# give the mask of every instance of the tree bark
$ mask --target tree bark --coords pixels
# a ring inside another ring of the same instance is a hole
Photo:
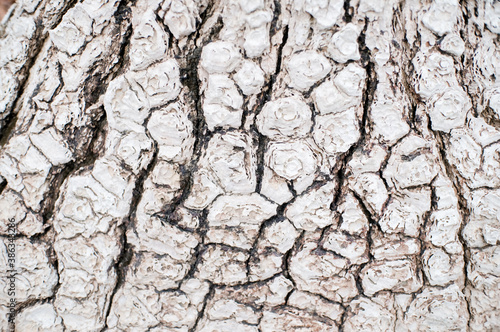
[[[117,0],[37,1],[16,2],[0,29],[0,270],[1,331],[496,331],[500,329],[500,89],[496,83],[499,67],[500,5],[494,1],[298,0],[167,0],[135,1]]]

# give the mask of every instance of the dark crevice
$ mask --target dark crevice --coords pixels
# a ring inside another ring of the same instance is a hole
[[[190,268],[184,279],[190,278],[194,278],[197,271],[198,266],[200,265],[202,260],[202,256],[206,251],[209,247],[204,242],[205,237],[208,230],[208,223],[207,218],[208,212],[206,208],[205,210],[198,212],[198,219],[199,223],[197,231],[201,239],[200,243],[195,248],[193,256],[195,257],[192,261]]]
[[[193,159],[190,166],[191,170],[196,165],[201,155],[202,148],[205,142],[203,138],[207,136],[208,129],[203,113],[200,86],[200,80],[198,74],[198,65],[200,60],[202,49],[200,46],[192,50],[186,57],[185,63],[181,68],[181,83],[188,88],[189,92],[188,94],[192,101],[194,108],[194,114],[191,114],[191,120],[193,123],[193,136],[195,137],[195,141],[193,151],[194,158]]]
[[[117,276],[116,284],[110,296],[107,309],[104,318],[105,325],[101,331],[107,330],[107,319],[110,313],[114,297],[121,286],[125,283],[127,270],[128,267],[131,262],[134,253],[131,245],[128,243],[126,234],[128,229],[132,227],[131,224],[133,224],[136,218],[136,213],[138,205],[142,197],[142,193],[144,192],[144,184],[157,162],[158,154],[158,148],[155,146],[153,157],[147,168],[137,177],[135,185],[128,215],[123,221],[123,222],[119,227],[122,233],[120,241],[121,247],[121,251],[116,261],[114,266]]]
[[[57,258],[57,255],[52,245],[49,249],[49,255],[48,255],[50,263],[51,263],[57,273],[58,277],[58,280],[56,285],[53,290],[53,294],[54,294],[51,298],[51,303],[53,303],[55,299],[55,295],[57,294],[59,289],[61,285],[61,280],[59,272],[59,262]]]
[[[202,39],[196,39],[196,46],[201,47],[211,42],[217,38],[220,32],[224,26],[222,16],[219,16],[216,21],[214,25],[210,28],[210,30],[206,36],[198,36]]]
[[[290,262],[293,254],[296,253],[301,250],[301,246],[303,245],[304,235],[305,237],[305,231],[302,231],[300,235],[297,237],[293,246],[291,249],[287,251],[283,257],[282,264],[282,272],[285,277],[291,281],[294,287],[295,289],[296,287],[296,283],[295,281],[290,274]]]
[[[401,86],[400,89],[404,96],[406,96],[409,100],[410,105],[408,107],[408,121],[407,122],[411,129],[415,130],[416,132],[421,133],[417,124],[422,121],[417,114],[417,108],[421,100],[420,96],[415,91],[413,87],[412,75],[414,72],[414,66],[412,61],[419,49],[416,45],[411,45],[407,39],[406,34],[405,20],[401,16],[403,12],[404,3],[400,3],[398,8],[395,12],[393,21],[393,25],[397,23],[401,30],[404,34],[401,40],[402,63],[394,63],[394,66],[398,69],[401,76],[400,82]]]
[[[214,26],[211,26],[211,31],[208,31],[208,37],[205,39],[200,39],[204,36],[202,36],[203,29],[207,23],[215,14],[215,9],[217,9],[216,0],[212,0],[208,2],[207,6],[200,15],[200,22],[197,26],[196,32],[189,37],[191,41],[195,47],[199,46],[198,42],[201,40],[202,44],[210,40],[219,33],[223,26],[222,17],[219,16]]]
[[[189,54],[183,70],[183,84],[189,88],[193,100],[196,105],[195,109],[196,115],[193,120],[194,126],[194,135],[196,139],[194,150],[194,157],[190,166],[192,175],[195,171],[203,150],[214,133],[209,133],[203,114],[200,86],[201,83],[198,74],[198,65],[203,48],[199,47]],[[208,224],[206,218],[208,212],[206,209],[199,213],[199,225],[198,232],[202,239],[202,243],[199,244],[195,250],[195,258],[192,263],[190,269],[185,278],[194,276],[201,261],[201,257],[209,244],[204,243],[204,238],[208,228]],[[272,91],[272,87],[281,68],[281,50],[286,42],[287,32],[286,32],[278,52],[278,58],[276,70],[269,80],[268,84],[260,95],[255,110],[256,114],[269,99]],[[257,168],[258,174],[262,175],[264,167],[263,163],[266,138],[258,133],[254,126],[253,130],[258,139],[258,144],[257,159],[259,160]],[[202,318],[209,298],[213,295],[214,289],[212,285],[211,291],[207,294],[203,306],[193,327],[190,331],[194,331]],[[210,35],[215,39],[223,25],[222,18],[219,17],[216,24],[211,27]],[[186,198],[190,191],[192,184],[192,176],[190,176],[188,184],[184,191],[182,202]],[[263,223],[260,228],[259,234],[255,239],[252,249],[256,251],[256,245],[264,228],[267,223]],[[258,175],[257,182],[257,191],[261,189],[262,177]],[[247,273],[250,268],[249,263],[252,257],[253,257],[251,252],[246,263]],[[199,43],[199,35],[195,39],[195,44]],[[203,38],[202,44],[211,39]],[[206,12],[211,13],[211,7]],[[202,21],[207,20],[206,15]],[[242,122],[244,124],[244,118]]]
[[[341,316],[340,322],[338,328],[338,332],[344,332],[344,325],[346,321],[348,315],[348,311],[347,308],[345,308]]]
[[[175,215],[176,209],[187,197],[190,191],[193,181],[192,177],[204,147],[210,138],[202,110],[200,83],[198,75],[198,64],[200,60],[202,48],[195,45],[197,38],[193,41],[192,49],[184,61],[181,60],[181,81],[184,86],[188,88],[188,95],[189,101],[194,107],[194,113],[189,116],[194,125],[193,134],[195,138],[193,157],[189,165],[182,166],[183,180],[182,192],[177,199],[158,215],[163,222],[168,222],[175,225]],[[118,276],[117,284],[111,296],[109,306],[106,315],[108,318],[113,301],[114,295],[124,282],[126,274],[126,270],[131,261],[133,254],[133,250],[127,242],[126,231],[129,227],[134,227],[132,222],[135,218],[136,209],[142,195],[144,182],[147,177],[157,163],[158,149],[156,145],[153,160],[146,171],[139,176],[134,192],[134,199],[132,203],[129,216],[121,227],[123,228],[122,251],[115,266]],[[200,243],[195,249],[194,257],[190,269],[184,279],[194,276],[197,266],[201,259],[201,255],[207,246]],[[206,221],[206,212],[196,213],[200,223],[198,231],[203,239],[203,231]],[[221,19],[212,29],[211,34],[215,37],[222,27]],[[209,296],[213,291],[213,287],[207,295],[204,304],[193,329],[201,318]],[[210,5],[204,13],[203,22],[207,20],[207,13],[210,13]],[[107,329],[107,321],[106,324],[103,330]]]
[[[61,169],[57,169],[53,170],[53,181],[51,181],[51,190],[49,190],[44,198],[42,212],[45,221],[49,220],[52,216],[56,201],[59,196],[61,187],[65,180],[74,172],[88,165],[92,165],[102,152],[105,139],[106,115],[102,106],[97,104],[100,96],[104,94],[109,83],[123,65],[123,61],[125,57],[125,51],[130,41],[131,32],[130,17],[130,9],[125,7],[126,1],[122,1],[115,12],[118,34],[127,25],[125,32],[122,36],[122,40],[117,45],[117,64],[107,74],[103,75],[106,71],[105,64],[98,64],[95,68],[91,69],[90,74],[84,82],[84,93],[86,105],[91,105],[85,110],[91,114],[92,121],[89,127],[82,130],[76,130],[72,128],[71,132],[67,138],[68,142],[73,148],[75,152],[76,161],[68,163]],[[91,136],[89,141],[88,135]]]
[[[189,118],[193,124],[193,135],[195,139],[193,150],[193,156],[189,164],[181,166],[184,177],[181,194],[174,204],[169,205],[167,210],[161,212],[160,219],[184,230],[183,228],[177,225],[176,216],[176,210],[188,197],[194,183],[193,176],[197,169],[197,166],[205,148],[212,136],[208,129],[204,116],[202,106],[202,92],[200,88],[201,82],[198,73],[198,65],[200,61],[203,46],[197,46],[201,37],[200,32],[209,19],[214,15],[213,11],[215,6],[212,1],[201,15],[201,23],[192,39],[190,39],[186,48],[187,56],[183,59],[179,59],[181,82],[188,90],[187,97],[193,111],[189,114]],[[207,219],[207,209],[200,211],[190,211],[198,220],[198,225],[196,229],[186,231],[192,232],[194,231],[199,234],[201,241],[194,250],[193,257],[191,261],[190,267],[183,279],[193,278],[202,259],[202,254],[206,251],[207,247],[203,242],[208,226]],[[223,26],[221,17],[219,17],[215,25],[210,28],[209,35],[210,38],[204,39],[204,43],[209,41],[217,36]],[[202,310],[199,313],[194,326],[190,331],[194,330],[201,319],[208,299],[213,293],[212,285],[210,292],[206,295]]]
[[[258,134],[258,144],[256,156],[257,160],[257,167],[256,171],[257,175],[257,180],[255,192],[256,192],[260,193],[262,189],[262,182],[265,166],[264,168],[265,160],[264,162],[265,151],[267,146],[269,142],[269,139],[265,136],[259,133]]]
[[[194,324],[193,327],[188,330],[190,332],[195,332],[198,325],[202,319],[206,309],[209,299],[214,296],[215,290],[215,289],[213,285],[211,285],[210,288],[209,292],[206,295],[204,299],[202,308],[201,309],[198,313],[198,315]]]
[[[49,263],[55,270],[58,276],[57,283],[52,290],[53,295],[49,297],[43,298],[32,298],[26,301],[21,303],[17,303],[15,311],[15,316],[16,316],[25,309],[34,306],[38,304],[40,305],[44,304],[49,303],[53,304],[55,299],[55,295],[60,287],[61,286],[60,279],[58,271],[59,266],[57,258],[54,250],[52,246],[47,246],[46,254],[48,258]],[[30,241],[35,246],[39,245],[44,246],[47,241],[42,239],[37,239],[31,238]],[[19,274],[19,272],[16,273]]]
[[[181,64],[180,66],[181,82],[188,90],[188,97],[192,105],[193,111],[189,117],[193,125],[193,135],[195,139],[193,150],[193,156],[189,164],[185,166],[186,180],[181,197],[177,204],[182,204],[188,196],[191,190],[193,183],[193,175],[197,169],[197,165],[201,157],[202,153],[212,136],[208,129],[203,112],[202,93],[200,88],[201,82],[198,73],[198,67],[200,60],[203,47],[197,46],[200,36],[199,34],[205,24],[213,14],[214,4],[210,3],[202,15],[202,22],[198,29],[190,47],[192,48],[187,54],[184,59],[179,59]],[[222,18],[219,17],[217,24],[210,28],[208,42],[217,36],[222,28]]]
[[[470,211],[467,205],[467,201],[463,192],[461,189],[463,185],[460,180],[460,176],[453,166],[449,162],[446,156],[446,138],[439,133],[435,133],[441,161],[447,177],[451,180],[456,195],[458,199],[458,208],[462,217],[461,225],[458,231],[458,238],[463,248],[464,254],[464,265],[463,269],[464,277],[464,288],[472,283],[468,273],[468,266],[470,255],[470,251],[462,234],[463,230],[466,225],[466,221],[469,219]],[[468,326],[470,330],[470,323],[473,316],[469,298],[465,296],[467,307],[469,313]]]
[[[365,88],[363,92],[362,101],[363,113],[360,126],[360,130],[361,136],[357,143],[353,145],[344,157],[344,168],[352,158],[354,151],[363,146],[369,133],[369,114],[370,108],[373,102],[378,82],[377,75],[375,69],[375,65],[371,58],[372,57],[371,52],[366,45],[365,41],[366,35],[366,31],[368,27],[368,19],[366,19],[365,25],[358,38],[361,57],[361,63],[366,70],[366,74]]]
[[[0,195],[2,194],[4,190],[7,186],[7,181],[3,178],[0,175]]]
[[[123,285],[126,279],[127,269],[132,260],[134,253],[132,246],[128,243],[127,236],[127,230],[132,227],[136,218],[137,207],[142,197],[144,190],[144,184],[149,175],[157,163],[158,159],[158,148],[156,142],[151,139],[154,143],[153,151],[154,152],[150,162],[145,170],[142,170],[136,179],[129,211],[128,217],[124,218],[123,222],[119,227],[122,233],[120,238],[121,250],[113,268],[115,269],[117,276],[115,287],[110,295],[107,309],[103,319],[104,321],[104,326],[101,331],[105,331],[108,327],[107,322],[113,303],[114,296]],[[124,59],[126,59],[126,51],[130,44],[130,38],[132,34],[132,25],[129,25],[126,38],[123,43],[121,49],[121,60],[119,69],[123,70]],[[124,19],[130,19],[131,13],[131,8],[125,5],[129,3],[126,0],[121,2],[118,8],[120,17]],[[152,113],[144,120],[144,127],[146,127]],[[100,141],[104,144],[105,139]]]
[[[100,117],[95,125],[95,129],[93,130],[95,133],[92,138],[87,151],[86,157],[78,163],[78,168],[83,168],[89,166],[94,165],[95,161],[99,158],[104,151],[104,146],[107,134],[107,130],[108,126],[107,117],[106,113],[103,111]]]
[[[0,148],[3,148],[8,141],[8,139],[10,135],[13,131],[16,126],[17,120],[17,114],[12,112],[7,116],[4,120],[0,121]]]
[[[40,305],[44,304],[49,303],[53,305],[56,295],[58,291],[61,286],[61,282],[59,272],[59,264],[56,253],[52,245],[48,245],[47,248],[46,254],[48,258],[48,263],[53,267],[56,272],[58,279],[56,285],[52,289],[52,295],[48,297],[44,298],[34,298],[18,304],[16,308],[16,316],[25,309],[34,306],[38,304]],[[51,242],[50,237],[54,234],[50,232],[39,236],[31,237],[29,241],[36,246],[38,244],[43,246]]]
[[[273,88],[277,78],[281,71],[282,61],[282,51],[288,40],[288,26],[283,27],[283,37],[281,43],[278,48],[277,55],[277,59],[275,72],[271,76],[267,84],[259,95],[258,98],[259,102],[255,109],[255,117],[257,117],[265,104],[272,98]],[[262,180],[264,172],[264,166],[265,162],[264,160],[265,150],[268,144],[269,139],[260,133],[255,127],[255,123],[252,125],[253,131],[258,137],[257,162],[257,179],[256,192],[260,192],[262,188]]]
[[[41,238],[45,237],[48,232],[52,229],[50,224],[47,223],[53,217],[56,203],[60,196],[63,185],[67,178],[93,164],[102,151],[103,141],[105,138],[106,117],[105,113],[101,113],[101,118],[100,118],[92,131],[93,135],[89,144],[84,155],[85,159],[74,162],[70,162],[61,168],[57,168],[51,171],[53,178],[50,182],[50,190],[47,191],[42,202],[41,213],[44,223],[48,226],[43,233],[32,236],[31,239]]]
[[[67,1],[66,6],[62,8],[59,12],[58,16],[54,22],[51,26],[46,26],[42,27],[47,30],[54,29],[61,23],[66,13],[71,9],[78,3],[81,2],[78,0],[71,0]],[[45,39],[42,43],[42,46],[45,42]]]
[[[364,294],[360,274],[361,276],[361,271],[365,266],[374,261],[374,258],[372,252],[373,247],[374,249],[373,240],[373,233],[375,228],[381,233],[383,233],[381,229],[379,224],[373,219],[371,214],[368,209],[361,197],[359,197],[357,193],[353,191],[352,194],[356,199],[360,208],[367,219],[369,224],[368,233],[367,231],[366,239],[368,243],[368,261],[364,263],[359,265],[358,271],[355,275],[356,285],[360,294]]]
[[[343,19],[346,23],[350,23],[351,22],[353,17],[354,9],[350,4],[350,0],[345,0],[343,6],[344,11],[344,15]]]
[[[251,262],[260,261],[259,253],[258,249],[262,249],[266,255],[270,250],[274,253],[278,254],[278,251],[271,247],[258,248],[259,241],[263,239],[264,230],[272,224],[278,222],[283,221],[285,217],[279,216],[274,216],[269,219],[261,223],[258,233],[254,240],[250,249],[249,248],[249,253],[248,258],[246,262],[246,268],[248,278],[250,274],[250,268]]]
[[[97,157],[97,149],[96,145],[102,135],[103,126],[106,122],[104,111],[101,107],[94,105],[86,108],[90,110],[92,121],[89,127],[75,133],[71,133],[67,140],[69,144],[75,152],[76,161],[68,163],[61,167],[52,168],[49,178],[51,178],[50,185],[51,189],[47,191],[42,202],[41,213],[44,221],[48,221],[52,217],[56,202],[59,196],[61,187],[65,180],[75,171],[86,165],[94,164],[93,163]],[[84,85],[87,90],[85,96],[90,97],[90,101],[97,101],[99,96],[105,92],[107,85],[102,83],[109,81],[114,73],[113,69],[107,76],[102,76],[101,72],[104,72],[103,68],[99,68],[93,72],[98,73],[98,80],[93,82],[96,84],[89,84],[93,89],[88,91],[89,85]],[[128,39],[131,32],[127,30],[124,36],[124,39],[120,45],[120,49],[119,56],[123,56],[124,45],[128,43]],[[120,30],[123,26],[123,21],[119,21],[117,26]],[[126,20],[125,16],[121,15],[121,19]],[[92,103],[86,100],[86,103],[92,105]],[[85,83],[92,79],[88,78]],[[90,141],[87,135],[91,136]]]
[[[273,90],[273,86],[276,81],[277,76],[280,74],[282,65],[282,57],[283,49],[286,44],[288,40],[288,38],[289,28],[287,24],[283,29],[283,37],[281,43],[278,48],[277,56],[276,69],[269,82],[268,85],[266,96],[267,97],[266,101],[270,100]]]
[[[60,24],[65,14],[78,3],[78,0],[72,0],[65,2],[65,5],[60,10],[58,16],[51,26],[44,25],[40,19],[35,20],[37,28],[30,42],[34,41],[34,45],[31,46],[27,54],[27,60],[20,70],[15,75],[19,82],[18,89],[15,95],[14,100],[11,106],[6,108],[4,112],[7,116],[2,120],[0,120],[0,148],[4,146],[15,126],[18,119],[17,114],[22,105],[21,106],[22,99],[26,85],[30,80],[31,70],[37,60],[41,56],[40,52],[47,41],[49,37],[47,31],[56,27]]]
[[[460,67],[457,78],[460,80],[460,84],[472,102],[472,108],[471,112],[476,117],[480,115],[479,113],[481,101],[476,98],[470,86],[471,85],[476,85],[477,83],[469,81],[466,81],[467,73],[470,72],[470,79],[474,79],[475,74],[474,53],[468,54],[469,50],[475,50],[478,45],[472,45],[471,39],[482,38],[480,31],[475,32],[480,34],[471,36],[470,29],[477,30],[477,26],[469,21],[469,12],[467,7],[468,3],[464,0],[460,0],[459,3],[461,10],[465,28],[460,30],[460,35],[465,44],[465,51],[461,57],[460,62],[455,59],[455,61],[459,63]],[[488,116],[484,109],[482,109],[482,115],[488,124],[493,125],[495,124],[491,123],[492,118]]]
[[[129,43],[131,34],[130,21],[130,9],[126,7],[127,1],[122,1],[115,12],[115,16],[117,27],[117,33],[121,35],[122,39],[118,45],[117,51],[117,62],[106,75],[102,75],[106,68],[99,65],[90,70],[91,76],[86,79],[85,84],[85,96],[89,99],[85,101],[92,106],[86,109],[93,109],[92,114],[93,120],[88,128],[82,132],[77,132],[77,137],[69,138],[69,142],[74,142],[74,147],[77,160],[68,164],[61,170],[57,171],[51,184],[52,189],[44,200],[43,211],[43,215],[45,222],[52,217],[56,202],[59,197],[60,191],[63,184],[68,177],[74,173],[91,167],[103,151],[106,135],[107,119],[103,107],[97,104],[100,96],[105,93],[108,84],[123,67],[125,55],[125,51]],[[117,268],[117,284],[115,292],[121,281],[121,266],[125,264],[130,257],[127,251],[122,250],[116,266]],[[54,252],[52,262],[59,275],[59,268],[56,254]],[[127,248],[125,234],[125,229],[123,229],[122,248]],[[60,280],[57,286],[54,290],[54,294],[51,299],[55,299],[60,285]],[[106,317],[111,307],[113,293],[110,299],[107,310]],[[84,134],[81,138],[78,136],[88,131],[91,136],[90,140]],[[127,26],[124,34],[120,33],[121,29]]]
[[[77,170],[78,170],[87,165],[92,165],[97,158],[97,156],[99,145],[104,128],[103,128],[106,123],[106,117],[104,112],[102,112],[96,124],[90,128],[92,128],[91,132],[92,136],[86,147],[81,154],[85,157],[83,160],[78,160],[67,164],[63,167],[54,169],[51,171],[53,178],[50,182],[51,189],[47,191],[42,203],[42,216],[45,223],[52,218],[54,211],[56,202],[59,197],[62,186],[66,179]]]
[[[207,251],[207,246],[200,242],[194,250],[193,258],[191,263],[190,268],[183,279],[185,280],[188,279],[195,278],[195,274],[197,271],[198,266],[201,264],[202,260],[201,260],[203,253]]]
[[[458,207],[462,217],[460,228],[458,232],[458,238],[462,245],[464,253],[464,264],[463,268],[464,280],[464,288],[470,284],[467,268],[470,252],[462,235],[462,232],[469,217],[469,211],[463,191],[464,183],[454,166],[450,164],[447,158],[446,153],[449,135],[436,131],[432,130],[429,120],[427,130],[432,133],[437,144],[440,162],[445,174],[451,181],[456,195],[458,199]],[[405,70],[403,70],[403,82],[406,92],[412,103],[413,112],[412,125],[417,122],[422,122],[416,115],[418,107],[424,107],[423,102],[414,89],[410,78],[414,73],[414,68],[412,64],[412,60],[418,50],[418,45],[411,46],[406,39],[406,32],[403,46],[405,50],[404,54]],[[459,63],[460,69],[457,73],[459,77],[456,78],[475,105],[475,101],[465,80],[465,54]],[[467,26],[468,21],[467,10],[465,1],[460,1],[460,5],[462,9],[462,16]],[[467,325],[469,330],[472,317],[472,313],[469,298],[465,297],[469,317]],[[424,228],[427,229],[429,224],[429,216],[431,212],[428,212],[425,218]],[[436,198],[433,192],[431,211],[436,209]],[[461,29],[462,37],[466,43],[471,42]],[[421,241],[421,257],[426,247],[425,242]],[[428,284],[427,277],[422,273],[424,284]],[[467,50],[472,48],[467,43]],[[419,268],[421,271],[421,262],[419,262]],[[423,238],[421,233],[419,239]],[[405,31],[404,25],[402,30]],[[474,105],[473,109],[477,109]]]
[[[362,64],[366,71],[367,75],[366,74],[365,88],[363,92],[362,101],[363,113],[360,126],[360,130],[361,136],[357,143],[352,146],[344,155],[337,168],[338,187],[336,191],[337,195],[332,202],[332,208],[337,208],[340,199],[345,191],[344,187],[347,183],[349,174],[347,174],[347,166],[352,159],[355,151],[363,148],[369,134],[369,116],[370,108],[373,102],[375,93],[377,87],[378,81],[374,63],[371,57],[371,52],[366,45],[365,41],[367,28],[369,23],[366,17],[364,27],[358,38]],[[369,246],[369,252],[372,247],[371,238],[371,230],[372,224],[375,224],[370,213],[361,198],[353,191],[353,196],[357,199],[359,204],[370,223],[370,227],[367,235],[367,239]],[[361,294],[362,293],[358,272],[356,275],[356,283]],[[369,261],[372,261],[372,256]],[[359,267],[361,271],[362,266]]]
[[[83,84],[83,93],[86,98],[86,103],[92,105],[98,103],[99,99],[106,91],[108,84],[103,84],[103,82],[110,82],[117,76],[120,71],[127,67],[128,62],[128,58],[127,54],[130,43],[130,39],[132,34],[132,27],[130,23],[123,34],[120,32],[123,22],[117,19],[128,20],[127,17],[130,17],[130,8],[124,7],[120,4],[115,15],[118,27],[115,33],[122,35],[122,41],[116,47],[116,57],[118,60],[116,65],[106,74],[108,62],[99,62],[95,64],[95,66],[88,71],[86,78]]]

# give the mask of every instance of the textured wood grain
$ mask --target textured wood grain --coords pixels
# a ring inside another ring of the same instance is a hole
[[[18,1],[0,28],[0,230],[3,240],[0,249],[0,270],[7,275],[9,222],[16,222],[16,330],[23,331],[498,331],[500,327],[500,87],[496,83],[499,67],[500,5],[494,1],[301,0],[297,1],[164,0],[140,1],[113,0],[49,1]],[[8,293],[0,293],[1,331],[8,331]],[[7,289],[9,280],[1,277],[0,289]]]

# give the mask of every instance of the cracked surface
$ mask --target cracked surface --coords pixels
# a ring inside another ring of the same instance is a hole
[[[19,1],[0,27],[0,228],[0,263],[5,274],[8,266],[8,222],[17,221],[17,330],[29,331],[496,331],[500,329],[500,87],[496,84],[499,56],[500,11],[495,1],[302,0],[298,1],[161,0],[129,2],[124,0],[40,1]],[[8,295],[0,293],[1,329],[7,332]],[[3,278],[0,288],[7,289],[8,280]]]

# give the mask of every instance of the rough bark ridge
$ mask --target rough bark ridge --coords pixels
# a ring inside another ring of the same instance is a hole
[[[0,230],[2,237],[0,265],[4,276],[8,271],[10,222],[15,221],[17,331],[498,331],[500,327],[500,86],[495,83],[500,70],[500,3],[494,1],[294,0],[136,0],[19,1],[0,27]],[[9,294],[0,292],[1,331],[8,331]],[[8,290],[10,280],[0,278],[1,289]]]

